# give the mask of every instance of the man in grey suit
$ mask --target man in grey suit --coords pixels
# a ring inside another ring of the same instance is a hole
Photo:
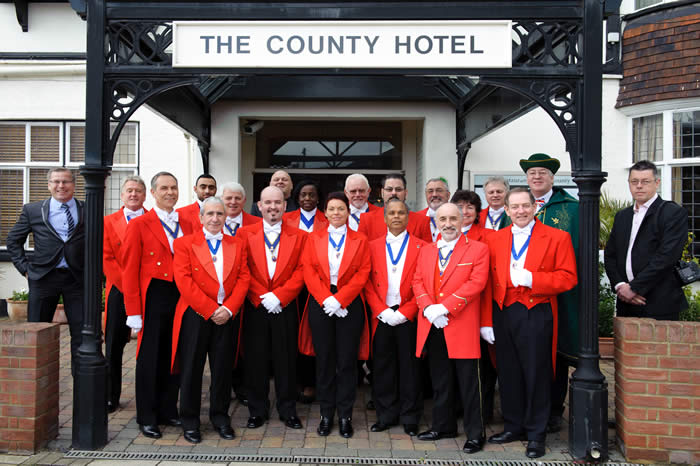
[[[48,170],[48,189],[51,194],[50,198],[24,205],[18,220],[9,233],[7,239],[7,249],[17,270],[28,279],[29,291],[28,322],[51,322],[59,297],[63,296],[64,306],[70,329],[72,359],[74,363],[81,338],[81,332],[83,320],[83,278],[85,234],[84,229],[84,212],[83,203],[74,199],[75,179],[73,172],[63,167]],[[29,233],[33,233],[34,245],[33,255],[27,256],[24,246]]]

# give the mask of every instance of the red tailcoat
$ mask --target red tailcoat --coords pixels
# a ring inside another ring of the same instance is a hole
[[[175,367],[181,325],[184,312],[190,307],[205,320],[209,319],[220,306],[216,300],[220,286],[208,244],[202,231],[198,231],[193,234],[178,238],[174,243],[174,270],[175,280],[181,295],[176,307],[173,328],[171,369]],[[247,254],[244,241],[224,234],[221,245],[223,260],[223,282],[225,297],[222,305],[229,309],[235,317],[243,303],[250,279],[247,263]]]
[[[480,357],[480,296],[487,283],[489,266],[488,249],[485,244],[470,240],[460,234],[447,267],[442,276],[438,287],[436,281],[436,270],[438,262],[438,250],[435,242],[421,248],[413,284],[413,290],[416,296],[418,308],[418,323],[416,356],[420,358],[432,324],[423,316],[423,311],[428,305],[443,304],[448,310],[449,323],[444,329],[449,359],[476,359]]]
[[[154,209],[134,219],[129,222],[122,248],[122,279],[125,307],[127,316],[139,315],[144,318],[146,295],[151,279],[158,279],[172,282],[174,278],[173,271],[173,257],[165,231]],[[193,225],[185,218],[180,218],[179,224],[184,236],[193,232]],[[139,332],[139,347],[143,332]],[[198,223],[196,229],[201,227]]]
[[[284,223],[295,228],[299,228],[301,214],[299,209],[289,212],[284,213],[282,219]],[[325,230],[329,223],[324,213],[317,209],[317,210],[314,216],[313,231],[321,230]],[[300,231],[305,232],[305,229]]]
[[[358,232],[363,233],[371,241],[378,238],[384,238],[387,233],[387,227],[384,218],[384,209],[378,208],[362,215]],[[426,242],[432,242],[432,234],[431,234],[429,217],[420,214],[416,212],[409,212],[409,219],[407,229],[409,234]]]
[[[529,308],[541,302],[549,302],[553,313],[553,330],[552,345],[553,369],[556,359],[557,337],[557,295],[573,288],[577,283],[577,266],[570,236],[567,232],[544,225],[536,219],[531,238],[526,255],[524,267],[532,273],[532,288],[521,289],[525,302],[521,302]],[[512,240],[511,225],[490,235],[487,240],[491,262],[490,291],[499,308],[503,310],[507,287],[512,285],[510,278],[510,267]],[[481,326],[492,326],[492,312],[483,312]]]
[[[340,266],[337,284],[338,292],[334,295],[343,308],[347,308],[358,295],[363,299],[361,293],[367,281],[371,266],[368,258],[369,250],[367,238],[362,234],[354,231],[348,227],[342,260]],[[304,282],[310,294],[321,306],[325,299],[331,296],[330,287],[330,275],[328,257],[328,231],[324,230],[315,231],[308,235],[303,255],[303,264]],[[299,347],[301,353],[314,356],[312,337],[308,321],[308,301],[307,301],[300,326]],[[369,356],[369,328],[366,319],[360,343],[358,359],[366,360]]]
[[[200,204],[196,201],[193,203],[177,209],[176,210],[181,218],[186,217],[189,222],[195,227],[201,226],[200,215]]]
[[[386,298],[388,287],[388,273],[386,259],[386,238],[379,238],[369,243],[371,267],[370,277],[366,284],[364,292],[366,301],[370,307],[372,316],[371,329],[372,335],[374,335],[378,322],[377,316],[382,312],[387,309]],[[412,282],[417,263],[419,252],[427,243],[410,235],[405,252],[405,261],[401,277],[400,289],[401,301],[398,311],[411,321],[415,320],[417,313],[417,306],[412,287]]]

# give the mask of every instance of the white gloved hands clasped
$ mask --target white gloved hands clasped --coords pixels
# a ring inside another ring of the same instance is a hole
[[[436,327],[436,328],[441,329],[447,326],[449,321],[449,319],[444,315],[442,315],[435,318],[432,324]]]
[[[143,323],[142,318],[139,314],[134,316],[127,316],[126,323],[126,325],[132,329],[137,332],[141,330],[143,326]]]
[[[495,336],[492,327],[482,327],[481,326],[480,331],[481,338],[485,341],[490,344],[494,344],[495,340]]]
[[[440,316],[444,316],[448,314],[448,311],[443,304],[435,304],[424,307],[423,314],[429,321],[432,324],[436,318]]]
[[[334,296],[330,296],[324,300],[323,303],[324,312],[330,316],[337,315],[341,308],[342,307],[338,300]],[[345,314],[347,316],[347,310]]]
[[[276,314],[282,312],[281,301],[277,298],[275,294],[271,292],[269,292],[259,296],[261,299],[261,303],[266,309],[269,313]]]

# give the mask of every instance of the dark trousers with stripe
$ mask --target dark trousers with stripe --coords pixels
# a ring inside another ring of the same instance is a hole
[[[147,290],[141,341],[136,364],[135,379],[135,388],[137,415],[137,422],[141,425],[155,425],[166,420],[178,417],[177,402],[179,387],[179,376],[170,373],[171,360],[173,324],[176,305],[180,294],[174,282],[152,279]]]
[[[372,387],[372,394],[376,409],[378,421],[390,425],[399,422],[406,424],[418,424],[423,408],[420,374],[420,360],[415,357],[416,337],[416,322],[409,321],[393,327],[381,321],[377,325],[373,339],[374,377]]]
[[[246,299],[243,318],[244,362],[249,411],[251,416],[268,417],[270,407],[269,394],[270,360],[274,377],[277,410],[279,415],[286,418],[297,415],[296,408],[296,375],[298,327],[298,316],[295,301],[288,305],[279,314],[270,314],[263,305],[256,307]]]
[[[234,363],[240,315],[230,319],[225,324],[219,325],[210,320],[206,320],[189,307],[183,316],[178,343],[178,358],[181,376],[180,403],[180,415],[184,430],[193,430],[199,428],[202,390],[202,381],[205,363],[208,357],[211,376],[209,417],[212,424],[216,427],[230,426],[231,421],[228,412],[231,399],[231,369]]]
[[[313,298],[309,301],[308,316],[316,359],[317,399],[320,403],[321,416],[332,418],[336,409],[340,418],[351,418],[356,395],[357,381],[357,361],[359,344],[365,320],[364,308],[359,296],[347,307],[348,315],[343,318],[325,315],[323,308]]]
[[[505,430],[518,434],[527,433],[527,440],[545,441],[546,427],[551,405],[550,395],[552,375],[552,343],[553,317],[550,303],[541,303],[528,310],[524,304],[517,302],[500,310],[494,303],[493,312],[493,326],[496,342],[498,377]]]
[[[464,430],[468,440],[479,440],[484,438],[485,434],[481,409],[479,366],[479,359],[450,359],[443,330],[431,326],[426,345],[426,352],[430,368],[433,390],[433,409],[432,430],[439,432],[453,432],[457,431],[456,414],[457,395],[461,398],[462,404]],[[453,383],[456,377],[457,386]]]
[[[116,286],[112,286],[107,300],[107,304],[105,328],[105,354],[108,365],[108,401],[112,402],[114,406],[118,406],[120,398],[122,385],[122,365],[124,348],[130,339],[130,329],[126,324],[126,314],[124,304],[124,298],[122,293]]]

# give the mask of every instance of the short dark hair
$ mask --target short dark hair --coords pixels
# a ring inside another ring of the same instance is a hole
[[[383,189],[387,180],[392,179],[397,179],[401,180],[405,188],[407,187],[407,183],[406,179],[404,175],[399,173],[394,173],[392,174],[388,174],[384,176],[381,182],[381,185],[382,189]]]
[[[630,166],[629,172],[631,173],[632,170],[639,171],[651,170],[656,180],[658,177],[658,171],[657,167],[653,162],[646,160],[642,160],[637,162],[631,167]]]
[[[308,186],[313,186],[317,193],[319,199],[319,203],[322,197],[319,183],[314,180],[310,179],[304,179],[294,186],[291,197],[298,203],[300,194],[303,187]]]
[[[162,176],[169,176],[175,179],[177,185],[177,179],[172,173],[165,171],[161,171],[157,173],[151,178],[150,186],[151,185],[151,190],[155,190],[158,178]]]
[[[195,186],[197,185],[200,179],[205,178],[214,180],[214,181],[216,185],[216,180],[212,175],[207,173],[203,173],[197,177],[195,182]]]
[[[470,204],[475,207],[476,213],[476,217],[473,223],[478,225],[479,221],[479,215],[482,208],[481,204],[481,200],[478,194],[473,191],[469,190],[457,190],[453,195],[450,201],[451,203],[456,204],[459,202],[464,202]]]
[[[535,204],[535,198],[531,191],[527,188],[523,187],[514,187],[509,190],[506,194],[505,199],[505,203],[508,207],[509,205],[509,200],[511,195],[519,193],[527,193],[529,196],[530,200],[532,204]]]
[[[386,215],[386,208],[392,203],[401,203],[404,207],[408,214],[409,210],[407,204],[402,200],[396,197],[392,197],[384,203],[384,215]]]
[[[349,211],[350,207],[349,208],[350,204],[348,199],[346,195],[341,191],[336,191],[328,194],[328,196],[325,201],[324,206],[324,212],[327,208],[327,206],[330,200],[339,200],[343,202],[344,202]]]

